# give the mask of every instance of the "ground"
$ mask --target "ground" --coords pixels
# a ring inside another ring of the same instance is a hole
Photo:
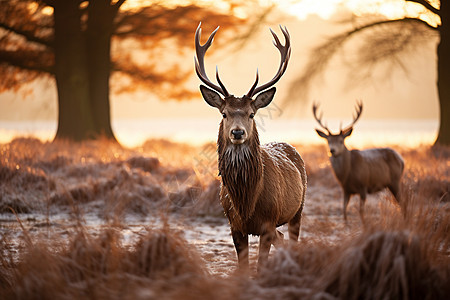
[[[218,293],[228,284],[227,290],[242,294],[236,271],[237,261],[227,222],[218,200],[219,183],[215,145],[211,143],[198,147],[161,140],[149,140],[139,148],[127,149],[103,140],[75,144],[67,142],[44,143],[38,140],[28,138],[1,145],[0,178],[0,229],[3,255],[0,274],[1,292],[8,296],[20,298],[34,292],[58,294],[58,290],[38,281],[32,274],[42,274],[42,266],[34,265],[43,256],[54,262],[62,258],[58,269],[49,272],[59,279],[58,272],[64,273],[62,286],[67,286],[74,298],[78,292],[98,298],[119,291],[103,276],[136,276],[123,281],[141,287],[141,280],[160,278],[180,279],[180,272],[202,277],[208,275],[208,291],[203,298]],[[424,294],[439,297],[447,293],[439,284],[449,282],[450,226],[450,149],[424,146],[415,149],[396,147],[405,160],[406,165],[402,183],[402,200],[409,205],[409,216],[405,219],[390,193],[386,191],[370,196],[366,203],[367,226],[363,227],[358,215],[359,199],[354,195],[348,208],[349,222],[344,224],[342,214],[342,192],[331,170],[325,146],[294,145],[307,164],[308,184],[299,245],[285,249],[272,249],[267,273],[255,274],[258,242],[257,237],[251,237],[250,241],[251,287],[257,288],[263,298],[272,294],[259,288],[270,288],[275,291],[309,297],[317,293],[327,293],[339,298],[351,298],[352,293],[362,296],[365,291],[347,291],[336,287],[336,278],[330,278],[331,274],[344,279],[342,272],[350,276],[350,265],[345,262],[345,253],[358,247],[372,249],[373,241],[383,244],[389,241],[402,249],[389,254],[393,260],[396,254],[406,259],[406,269],[409,255],[426,256],[426,264],[417,267],[417,271],[435,273],[437,289],[424,285]],[[84,267],[83,275],[73,275],[68,261],[83,258],[83,265],[90,246],[104,257],[106,271],[91,271],[92,264]],[[399,288],[379,286],[392,296],[411,292],[414,278],[407,277],[406,284],[401,283]],[[89,271],[98,280],[98,272],[102,273],[102,289],[93,293],[89,288]],[[143,249],[152,253],[145,262],[133,263],[134,255]],[[150,285],[144,294],[161,295],[161,286]],[[177,298],[186,286],[182,284],[169,298]],[[414,245],[414,238],[428,243],[426,247]],[[161,267],[155,261],[164,261],[168,256],[176,258],[169,261]],[[194,288],[189,280],[183,279],[190,293]],[[332,259],[332,267],[324,272],[327,259]],[[282,274],[290,274],[288,278],[278,275],[272,278],[279,268]],[[410,255],[408,249],[418,246],[418,250]],[[281,228],[287,238],[287,228]],[[34,279],[26,283],[27,275]],[[80,257],[80,249],[86,249]],[[112,256],[122,258],[115,261]]]

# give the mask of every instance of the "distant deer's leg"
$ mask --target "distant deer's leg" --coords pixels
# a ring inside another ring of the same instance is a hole
[[[400,189],[399,184],[395,184],[393,185],[389,185],[388,187],[397,202],[402,210],[403,216],[405,219],[407,216],[406,212],[407,210],[406,203],[402,203],[400,200]]]
[[[260,270],[263,265],[267,262],[271,245],[274,241],[276,238],[276,230],[271,230],[266,232],[260,236],[259,250],[258,263],[258,270]]]
[[[240,268],[248,268],[249,264],[248,241],[248,235],[237,231],[232,231],[232,236],[235,247],[237,253],[239,265]]]
[[[344,192],[344,196],[343,209],[344,216],[344,220],[347,224],[347,212],[346,214],[348,204],[350,199],[350,194],[346,192]]]
[[[290,243],[294,243],[298,241],[299,234],[300,232],[301,220],[302,212],[302,208],[300,208],[294,216],[289,222],[288,224],[289,236]]]
[[[366,192],[364,191],[360,193],[360,209],[359,211],[361,220],[363,224],[364,226],[365,224],[364,213],[364,209],[366,198]]]
[[[275,237],[273,241],[272,242],[273,245],[278,248],[278,247],[282,247],[284,244],[284,234],[278,230],[276,230],[275,235]]]
[[[391,192],[395,198],[395,200],[396,200],[398,204],[400,204],[399,193],[399,191],[400,189],[398,184],[393,184],[395,185],[389,185],[388,187]]]

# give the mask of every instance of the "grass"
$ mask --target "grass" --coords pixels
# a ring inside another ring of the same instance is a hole
[[[18,139],[0,146],[0,215],[3,221],[0,225],[0,299],[231,299],[447,299],[450,294],[450,148],[432,149],[425,146],[415,149],[396,148],[405,159],[406,167],[402,182],[403,200],[409,204],[406,219],[387,192],[367,199],[367,226],[361,226],[357,210],[357,201],[351,200],[348,226],[342,222],[342,193],[332,174],[324,146],[296,145],[307,165],[308,188],[301,240],[298,244],[272,251],[270,260],[260,273],[241,274],[231,267],[228,273],[212,274],[205,255],[187,240],[173,218],[185,218],[185,223],[193,220],[199,224],[216,219],[219,225],[224,219],[218,200],[219,183],[215,175],[216,161],[209,156],[213,145],[195,147],[158,140],[147,141],[140,149],[124,149],[104,141],[93,141],[80,144],[62,143],[45,143],[31,139]],[[132,232],[133,239],[126,239],[126,232],[131,231],[126,217],[150,215],[159,218],[159,226],[143,223],[143,229]],[[53,216],[66,213],[74,220],[73,225],[60,228]],[[94,213],[104,224],[94,229],[85,221],[86,215]],[[47,216],[45,222],[33,221],[41,215]],[[211,243],[212,254],[217,246]]]

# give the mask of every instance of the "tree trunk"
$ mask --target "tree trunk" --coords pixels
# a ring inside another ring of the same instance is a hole
[[[110,109],[110,101],[109,94],[110,88],[109,84],[111,68],[111,39],[113,32],[113,22],[116,15],[116,10],[111,5],[109,0],[97,0],[90,1],[88,10],[87,43],[87,53],[89,73],[89,78],[90,86],[89,91],[91,102],[91,107],[95,117],[94,121],[96,133],[109,138],[115,139],[111,126]]]
[[[65,139],[82,140],[91,136],[94,131],[94,124],[92,111],[90,103],[88,74],[85,47],[85,39],[81,27],[81,14],[78,6],[79,0],[66,0],[64,1],[56,1],[54,9],[55,43],[55,74],[58,96],[58,127],[56,139]]]
[[[438,79],[437,83],[439,96],[440,110],[440,125],[437,139],[434,145],[443,145],[450,146],[450,54],[450,3],[447,1],[441,1],[440,14],[441,12],[441,25],[439,29],[440,35],[440,40],[437,51],[438,61]]]
[[[59,112],[57,133],[55,139],[69,139],[77,141],[95,138],[100,136],[115,140],[111,125],[109,95],[110,57],[110,46],[114,19],[116,11],[111,9],[110,0],[97,0],[89,2],[89,8],[87,27],[83,33],[81,22],[82,15],[79,6],[80,0],[65,0],[63,1],[55,1],[54,13],[55,29],[55,75],[57,84]]]

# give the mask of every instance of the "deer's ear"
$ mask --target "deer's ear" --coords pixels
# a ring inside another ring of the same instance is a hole
[[[203,97],[206,102],[211,106],[220,109],[223,103],[223,101],[219,94],[203,85],[200,85],[200,90]]]
[[[265,107],[270,104],[274,97],[275,91],[276,93],[276,89],[277,88],[273,87],[272,88],[261,93],[257,96],[253,103],[254,103],[255,108],[257,109]]]
[[[317,134],[321,137],[326,139],[327,137],[328,139],[328,135],[322,131],[317,129],[316,130]]]
[[[341,131],[341,133],[343,136],[345,138],[351,135],[353,128],[354,127],[349,127],[351,128],[346,129],[343,131]]]

